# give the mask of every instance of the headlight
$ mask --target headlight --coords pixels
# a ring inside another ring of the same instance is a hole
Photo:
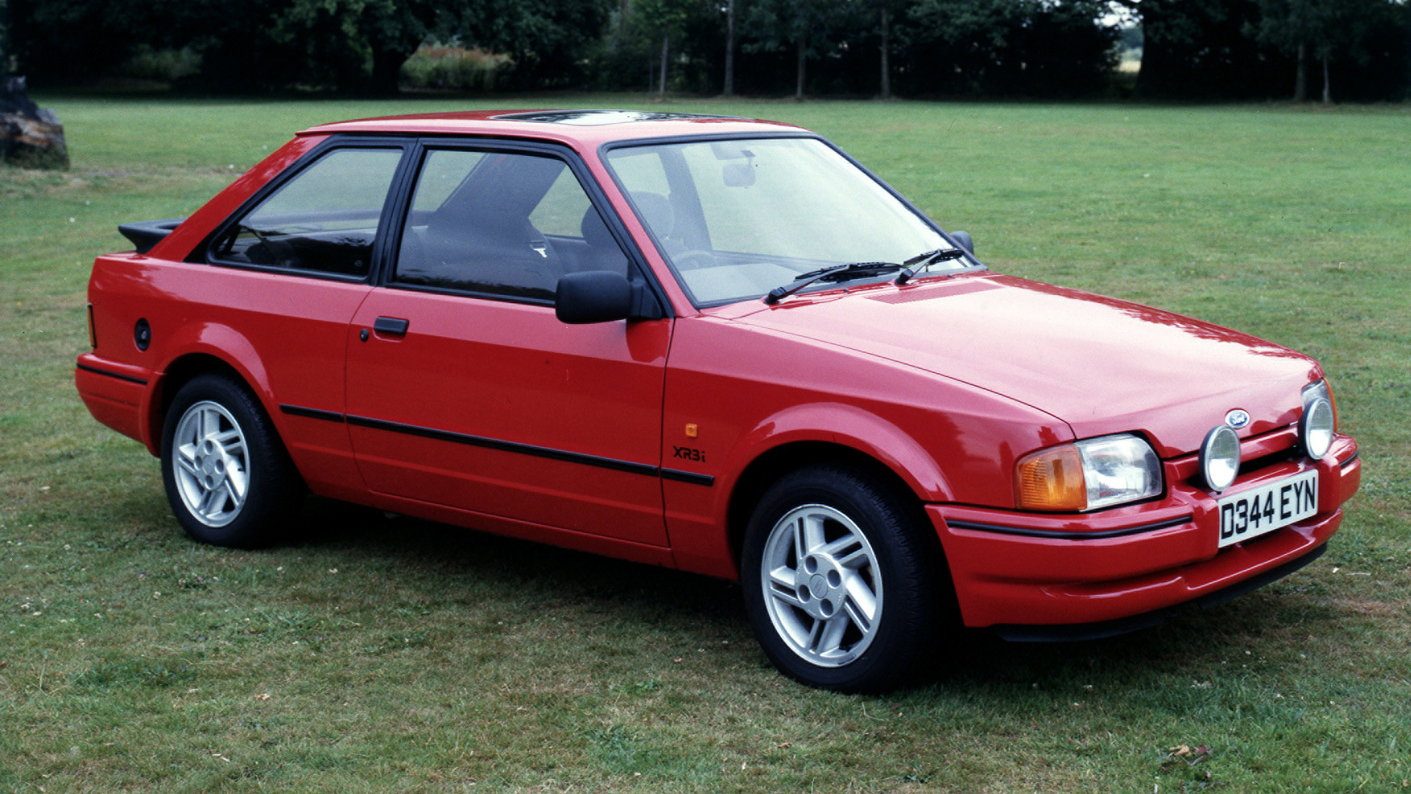
[[[1022,458],[1016,466],[1016,498],[1020,509],[1051,511],[1080,511],[1091,510],[1159,496],[1163,489],[1160,461],[1149,444],[1135,435],[1124,434],[1089,439],[1036,452]]]
[[[1304,388],[1302,392],[1303,413],[1299,422],[1300,439],[1305,453],[1314,460],[1321,459],[1328,451],[1331,446],[1336,428],[1336,416],[1331,391],[1326,381],[1319,381]]]

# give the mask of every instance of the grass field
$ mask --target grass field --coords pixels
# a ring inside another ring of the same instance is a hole
[[[1411,107],[1364,108],[1084,106],[831,102],[673,102],[670,109],[743,114],[795,122],[828,134],[949,228],[972,231],[981,257],[997,270],[1130,298],[1226,324],[1317,355],[1330,373],[1345,428],[1362,443],[1364,483],[1326,557],[1298,574],[1232,603],[1134,635],[1083,645],[1007,646],[976,637],[957,667],[917,688],[882,697],[846,697],[804,689],[777,675],[753,642],[734,586],[312,500],[301,538],[258,553],[200,547],[184,539],[165,506],[156,459],[90,419],[72,389],[73,358],[86,347],[83,291],[93,255],[122,248],[118,222],[183,216],[303,126],[340,118],[479,106],[459,100],[370,103],[197,101],[40,97],[65,123],[74,166],[68,173],[0,173],[0,792],[467,792],[471,791],[810,792],[1387,792],[1411,786],[1411,270]],[[619,97],[550,97],[509,105],[633,105]]]

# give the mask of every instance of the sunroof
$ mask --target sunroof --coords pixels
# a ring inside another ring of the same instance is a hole
[[[587,110],[567,110],[506,114],[494,117],[500,119],[566,124],[582,126],[596,126],[643,121],[697,119],[721,119],[733,117],[715,115],[642,111],[591,109]]]

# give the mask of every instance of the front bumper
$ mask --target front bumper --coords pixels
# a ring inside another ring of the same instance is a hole
[[[1240,477],[1224,496],[1263,485],[1312,469],[1319,470],[1318,513],[1307,519],[1243,543],[1218,549],[1219,513],[1216,496],[1192,485],[1194,458],[1167,463],[1169,491],[1160,501],[1086,514],[1045,515],[948,505],[928,505],[928,512],[943,545],[965,626],[1002,628],[1001,633],[1024,634],[1017,627],[1048,627],[1111,624],[1211,597],[1284,568],[1285,574],[1299,567],[1293,563],[1321,549],[1342,522],[1342,504],[1359,489],[1361,465],[1356,443],[1339,436],[1329,454],[1317,463],[1306,458],[1277,462]]]

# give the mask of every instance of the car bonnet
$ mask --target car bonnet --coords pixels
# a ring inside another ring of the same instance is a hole
[[[982,388],[1024,403],[1064,420],[1079,438],[1122,432],[1141,432],[1151,439],[1162,457],[1172,457],[1196,450],[1207,431],[1234,409],[1246,410],[1253,419],[1240,436],[1257,435],[1296,422],[1301,410],[1300,389],[1319,376],[1318,364],[1308,357],[1275,344],[1199,320],[1127,302],[1011,277],[986,274],[933,280],[899,289],[887,285],[798,296],[766,310],[736,316],[738,321],[873,355]]]

